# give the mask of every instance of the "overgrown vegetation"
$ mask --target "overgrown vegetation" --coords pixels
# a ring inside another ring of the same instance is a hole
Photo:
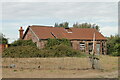
[[[50,48],[40,50],[41,52],[36,56],[39,57],[77,57],[86,56],[84,55],[79,51],[75,50],[70,47],[66,45],[60,44],[61,45],[57,45],[53,46]]]
[[[36,44],[31,41],[33,40],[16,40],[18,41],[13,41],[15,42],[11,43],[11,46],[29,46],[27,45],[32,46],[36,46]]]
[[[20,40],[16,41],[10,45],[12,45],[12,46],[4,50],[3,54],[1,55],[4,57],[11,57],[13,58],[18,57],[22,58],[35,57],[78,57],[85,56],[85,54],[83,54],[79,51],[72,49],[70,41],[66,39],[48,39],[48,43],[47,43],[45,48],[43,49],[38,49],[35,45],[31,40]]]
[[[71,42],[67,39],[48,39],[48,41],[46,45],[47,48],[54,47],[52,46],[63,44],[64,45],[71,46]]]
[[[8,44],[8,40],[9,39],[5,38],[5,34],[4,36],[1,32],[0,35],[0,44]]]
[[[37,53],[38,55],[39,53],[39,49],[35,48],[37,47],[29,46],[11,46],[13,47],[6,48],[3,53],[2,56],[3,57],[10,57],[14,58],[17,57],[22,58],[27,57],[25,58],[30,57],[35,57]]]
[[[107,51],[109,55],[118,56],[120,56],[120,36],[118,35],[112,36],[112,35],[108,38],[107,45]]]

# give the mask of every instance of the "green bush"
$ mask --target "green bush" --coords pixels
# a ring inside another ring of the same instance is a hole
[[[40,53],[39,49],[35,48],[37,47],[29,46],[17,46],[15,47],[10,47],[5,49],[2,54],[2,57],[13,57],[11,58],[18,57],[22,58],[27,57],[36,57],[36,54]]]
[[[107,51],[109,55],[118,56],[120,56],[120,38],[117,34],[116,36],[112,36],[108,38],[107,45]]]
[[[4,50],[3,54],[1,55],[4,57],[10,57],[15,58],[16,57],[21,58],[36,57],[75,57],[79,56],[80,57],[84,55],[79,51],[75,50],[68,46],[61,44],[62,45],[58,45],[51,47],[53,48],[47,49],[39,49],[33,46],[22,46],[10,47]]]
[[[71,46],[71,42],[67,39],[48,39],[48,41],[46,45],[46,48],[51,48],[53,46],[63,44],[69,46]]]
[[[120,56],[120,44],[115,44],[114,49],[115,49],[112,53],[113,56]]]
[[[61,44],[62,45],[57,45],[53,47],[53,50],[55,50],[55,56],[57,57],[61,56],[59,57],[66,57],[64,56],[70,57],[72,57],[76,56],[81,55],[81,52],[73,49],[71,47]]]
[[[27,45],[32,46],[36,46],[36,44],[31,41],[33,40],[16,40],[18,41],[13,41],[15,42],[11,43],[11,46],[29,46]]]
[[[2,55],[4,57],[13,57],[11,58],[17,57],[21,58],[36,57],[80,57],[84,55],[80,52],[81,51],[75,50],[71,47],[71,44],[69,40],[65,39],[48,39],[48,43],[47,43],[45,48],[43,49],[38,49],[32,41],[33,40],[20,40],[13,42],[9,48],[5,49]]]
[[[38,53],[36,57],[77,57],[86,56],[84,54],[79,51],[75,50],[68,46],[61,44],[60,45],[56,45],[52,47],[49,49],[41,49],[39,55]]]

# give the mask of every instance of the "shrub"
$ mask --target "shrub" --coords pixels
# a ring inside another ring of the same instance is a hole
[[[112,36],[108,38],[107,45],[107,51],[109,55],[118,56],[120,56],[120,38],[117,34],[116,36]]]
[[[66,57],[72,57],[76,56],[81,55],[81,52],[73,49],[71,47],[61,44],[62,45],[57,45],[53,47],[53,50],[55,50],[55,56],[57,57],[61,56],[60,57],[68,56]]]
[[[13,41],[15,42],[11,43],[11,46],[29,46],[27,45],[32,46],[36,46],[36,44],[31,41],[33,40],[16,40],[18,41]]]
[[[113,56],[120,56],[120,44],[115,44],[114,49],[115,49],[112,53]]]
[[[44,49],[40,50],[40,52],[37,57],[76,57],[79,56],[77,57],[85,56],[79,51],[75,50],[68,46],[61,44],[60,45],[56,45],[48,49]]]
[[[17,57],[21,58],[28,57],[36,57],[36,54],[39,54],[40,51],[38,51],[40,50],[35,47],[31,46],[17,46],[15,47],[10,47],[5,49],[2,54],[2,57],[13,57],[11,58]]]
[[[38,49],[32,41],[33,40],[18,40],[11,44],[11,47],[8,48],[4,50],[4,51],[2,55],[4,57],[13,57],[11,58],[17,57],[21,58],[36,57],[75,57],[79,56],[80,57],[84,55],[80,52],[80,51],[72,49],[70,41],[66,39],[48,39],[48,43],[46,44],[46,48],[42,49]]]
[[[80,57],[84,55],[79,51],[75,50],[68,46],[61,44],[62,45],[58,45],[51,47],[53,48],[47,49],[39,49],[33,46],[19,46],[13,47],[15,46],[11,47],[10,47],[6,49],[5,49],[2,55],[4,57],[10,57],[15,58],[16,57],[21,58],[36,57],[75,57],[80,56]]]
[[[48,41],[46,45],[47,48],[51,48],[53,46],[63,44],[69,46],[71,46],[71,42],[67,39],[48,39]]]

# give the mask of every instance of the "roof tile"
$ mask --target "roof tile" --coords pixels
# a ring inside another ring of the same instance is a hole
[[[93,38],[93,37],[94,32],[96,36],[95,37],[96,40],[106,40],[106,38],[99,32],[95,29],[89,28],[70,28],[66,29],[62,27],[56,27],[42,26],[30,26],[30,27],[39,38],[42,39],[54,38],[55,35],[56,38],[60,38],[73,39],[79,39],[88,40],[92,40]]]

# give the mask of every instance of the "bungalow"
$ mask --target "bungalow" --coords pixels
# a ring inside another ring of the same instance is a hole
[[[36,42],[36,44],[39,49],[44,48],[46,43],[47,43],[47,39],[52,38],[58,38],[60,39],[65,38],[71,41],[71,46],[72,44],[73,49],[80,50],[86,52],[88,54],[92,52],[93,46],[93,37],[95,33],[94,50],[94,52],[97,54],[106,54],[107,52],[106,43],[107,39],[99,32],[95,29],[89,28],[72,28],[74,27],[69,28],[57,27],[48,26],[44,26],[32,25],[33,26],[28,26],[28,27],[23,35],[23,33],[24,29],[23,31],[22,26],[19,31],[20,35],[20,39],[27,40],[31,39],[35,44]]]

